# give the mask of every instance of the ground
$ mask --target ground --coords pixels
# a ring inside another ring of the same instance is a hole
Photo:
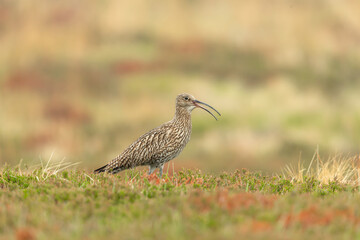
[[[19,170],[3,169],[0,173],[0,239],[65,239],[136,239],[238,239],[242,237],[246,239],[360,239],[360,199],[359,188],[334,181],[322,183],[313,178],[305,178],[303,182],[293,181],[281,175],[267,176],[257,172],[250,172],[244,169],[217,175],[203,174],[199,171],[184,170],[174,174],[168,173],[161,180],[154,174],[148,177],[145,171],[131,170],[116,176],[105,174],[95,175],[87,172],[71,170],[53,173],[44,171],[40,168],[29,173],[24,173]]]

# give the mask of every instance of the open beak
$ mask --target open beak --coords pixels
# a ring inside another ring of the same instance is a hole
[[[204,105],[212,109],[220,116],[222,115],[216,110],[216,109],[209,105],[203,102],[196,100],[193,101],[194,106],[198,107],[206,111],[210,114],[217,120],[218,120],[209,110],[199,105],[200,104]]]

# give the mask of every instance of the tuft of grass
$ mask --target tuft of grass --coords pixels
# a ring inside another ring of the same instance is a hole
[[[42,181],[44,182],[51,177],[62,178],[60,179],[66,180],[67,176],[68,176],[68,172],[64,172],[64,170],[70,169],[75,166],[79,165],[82,162],[66,162],[64,158],[59,161],[58,161],[53,158],[54,156],[54,152],[52,152],[48,160],[44,162],[40,156],[40,164],[34,165],[30,167],[26,166],[25,165],[25,169],[22,169],[22,159],[19,163],[15,168],[15,171],[18,176],[34,176],[37,180],[38,181]],[[92,179],[93,182],[93,180],[89,175],[85,174],[87,177]]]
[[[308,179],[315,179],[323,184],[327,184],[333,182],[337,182],[341,184],[345,184],[355,186],[360,186],[360,156],[353,156],[353,157],[342,155],[335,155],[328,157],[328,159],[324,160],[321,158],[318,150],[316,150],[311,161],[307,167],[304,166],[304,163],[299,160],[297,167],[291,165],[287,165],[282,172],[282,175],[288,178],[293,182],[297,182],[304,183]]]

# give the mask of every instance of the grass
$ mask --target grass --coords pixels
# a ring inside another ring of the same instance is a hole
[[[217,175],[204,174],[199,170],[183,170],[172,174],[171,168],[161,180],[154,174],[148,177],[145,171],[130,170],[118,175],[101,174],[97,175],[83,171],[66,169],[60,172],[63,165],[50,163],[32,170],[23,170],[19,167],[13,169],[7,168],[0,170],[0,239],[89,239],[97,239],[101,238],[116,239],[158,239],[237,239],[241,236],[247,239],[304,239],[324,237],[328,239],[360,239],[360,207],[358,203],[360,199],[360,189],[358,184],[345,183],[335,179],[325,182],[317,179],[315,175],[304,174],[301,180],[285,175],[270,176],[244,169]]]
[[[296,169],[294,166],[288,165],[282,173],[293,181],[304,182],[306,178],[314,178],[318,180],[322,183],[326,183],[335,181],[343,184],[356,185],[360,185],[360,160],[359,156],[350,157],[348,156],[339,156],[335,155],[326,160],[321,159],[320,155],[318,150],[317,150],[308,166],[309,167],[304,167],[302,162],[300,160]]]

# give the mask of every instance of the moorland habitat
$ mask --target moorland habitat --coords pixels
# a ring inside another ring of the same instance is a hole
[[[75,1],[18,1],[2,0],[0,7],[0,239],[98,239],[105,236],[109,239],[117,239],[121,236],[127,239],[237,239],[240,235],[247,239],[359,239],[359,167],[358,158],[360,142],[360,39],[360,3],[356,1],[308,0],[296,1],[238,0],[216,1],[168,1],[160,3],[145,0],[125,1],[108,0],[95,2]],[[190,142],[180,156],[165,166],[163,180],[154,175],[147,176],[145,167],[127,171],[114,176],[106,174],[94,175],[92,171],[115,157],[143,133],[171,119],[174,114],[174,96],[186,92],[216,107],[222,114],[221,121],[214,121],[205,111],[193,110],[193,130]]]

